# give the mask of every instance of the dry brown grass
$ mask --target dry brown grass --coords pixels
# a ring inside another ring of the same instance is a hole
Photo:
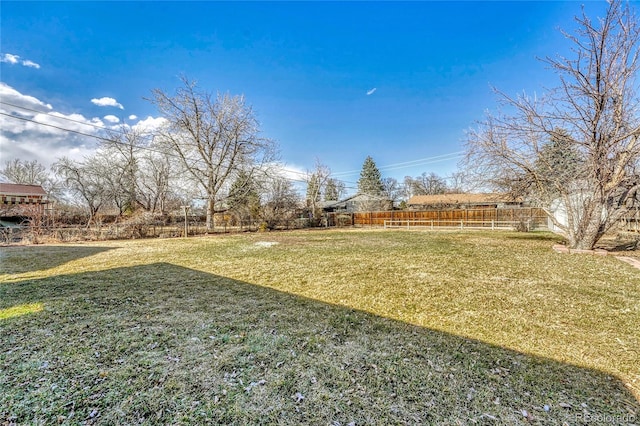
[[[1,250],[0,312],[13,312],[0,320],[0,420],[19,423],[125,423],[344,424],[579,424],[587,419],[613,420],[613,424],[638,422],[640,389],[640,272],[614,258],[557,254],[550,249],[554,235],[495,232],[412,232],[366,231],[294,232],[191,239],[130,241],[71,246],[10,247]]]

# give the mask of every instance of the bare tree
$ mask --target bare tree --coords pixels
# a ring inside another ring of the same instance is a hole
[[[448,181],[447,185],[447,192],[454,193],[463,193],[467,191],[469,183],[467,174],[462,171],[455,171],[444,180]]]
[[[274,160],[275,154],[275,145],[273,141],[260,136],[259,124],[251,107],[246,104],[243,96],[218,95],[214,97],[209,93],[196,91],[196,84],[183,77],[183,86],[176,91],[175,95],[171,96],[159,89],[154,89],[152,101],[167,120],[169,125],[162,131],[162,136],[179,158],[184,169],[201,188],[205,194],[206,202],[207,229],[212,230],[214,226],[213,216],[215,211],[216,201],[219,201],[224,188],[230,184],[230,180],[241,170],[247,171],[262,167]]]
[[[434,195],[446,193],[448,189],[445,179],[432,172],[432,173],[423,172],[421,175],[414,178],[407,176],[404,179],[404,184],[408,193],[410,194],[409,197],[415,195]]]
[[[128,164],[121,161],[123,159],[115,152],[108,149],[100,149],[89,160],[85,162],[85,172],[92,174],[92,179],[95,183],[100,182],[102,190],[101,198],[104,199],[105,203],[116,207],[118,211],[118,215],[121,216],[127,211],[132,211],[132,206],[135,202],[135,176],[130,176],[128,172]]]
[[[139,160],[139,172],[136,181],[138,202],[142,204],[145,210],[154,213],[160,213],[165,214],[169,209],[170,200],[176,196],[172,192],[172,187],[171,183],[174,175],[174,167],[172,166],[171,157],[166,153],[159,150],[146,150],[141,153]]]
[[[314,219],[317,219],[321,214],[319,202],[320,203],[322,194],[326,189],[327,183],[329,182],[331,171],[329,167],[323,164],[317,159],[316,160],[314,170],[307,173],[306,181],[307,183],[307,189],[306,196],[307,206],[312,213]]]
[[[64,185],[70,195],[80,199],[82,204],[87,210],[89,217],[87,224],[88,227],[94,219],[100,208],[109,202],[111,195],[107,183],[104,178],[104,164],[94,156],[82,162],[74,161],[64,157],[57,161],[52,167],[55,172],[61,177]]]
[[[36,160],[30,161],[23,161],[19,159],[15,159],[6,162],[4,168],[0,170],[0,174],[11,181],[16,184],[37,185],[42,185],[48,180],[49,176],[45,167]]]
[[[114,184],[121,186],[118,190],[122,203],[118,203],[121,213],[126,210],[133,212],[138,206],[138,181],[140,173],[140,158],[141,152],[149,143],[150,135],[145,134],[141,129],[126,125],[122,125],[115,129],[107,130],[108,137],[102,140],[102,151],[111,158],[115,160],[112,167],[117,171],[117,179],[114,179]]]
[[[151,213],[166,213],[167,201],[170,195],[170,183],[173,171],[171,160],[171,152],[167,150],[167,146],[154,140],[154,135],[150,132],[137,126],[122,125],[117,129],[112,129],[107,132],[108,137],[104,139],[101,148],[102,155],[107,156],[115,175],[112,180],[115,185],[119,185],[119,189],[114,188],[114,194],[123,200],[116,203],[120,208],[121,212],[128,211],[132,212],[140,207]]]
[[[514,98],[498,92],[499,97],[510,113],[488,114],[485,120],[469,133],[467,160],[489,185],[515,188],[534,202],[547,209],[551,220],[566,236],[572,248],[591,249],[625,212],[638,190],[636,167],[640,158],[638,103],[636,75],[638,70],[638,42],[640,34],[638,22],[629,5],[614,0],[609,3],[606,15],[593,23],[584,11],[576,20],[579,26],[575,35],[565,34],[572,45],[574,56],[543,59],[559,77],[559,86],[540,97],[519,96]],[[570,156],[557,155],[559,150],[550,145],[559,143],[572,150]],[[571,173],[557,173],[570,167]]]
[[[271,229],[277,226],[283,226],[287,227],[292,220],[295,219],[298,208],[299,197],[291,181],[285,178],[276,176],[271,178],[264,182],[262,190],[262,205],[260,211],[260,217],[264,222]]]
[[[391,201],[392,205],[396,204],[402,197],[404,192],[402,187],[396,178],[389,177],[382,179],[384,189],[383,193],[384,197]]]

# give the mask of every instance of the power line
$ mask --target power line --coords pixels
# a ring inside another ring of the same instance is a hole
[[[100,141],[112,143],[129,147],[125,142],[100,136],[58,126],[53,124],[40,122],[33,119],[10,114],[2,112],[0,112],[1,115],[11,118],[36,124],[79,135],[100,140]],[[145,150],[172,157],[182,160],[184,159],[178,155],[146,146],[136,146],[136,149]],[[278,177],[294,182],[307,183],[307,179],[288,177],[282,174],[278,174]],[[306,174],[294,170],[290,170],[285,168],[280,168],[281,171],[295,174],[306,175]],[[187,158],[185,159],[194,163],[202,163],[202,159],[195,159]],[[264,173],[268,177],[274,177],[274,176]],[[345,186],[345,188],[352,189],[356,189],[354,188]],[[82,124],[88,124],[86,123],[78,122]],[[63,117],[55,117],[59,119]],[[98,127],[103,130],[105,128]]]
[[[0,116],[1,115],[20,120],[37,124],[57,129],[63,131],[72,133],[84,136],[106,141],[111,141],[111,140],[99,136],[81,132],[76,130],[65,128],[58,126],[52,124],[39,122],[30,118],[27,118],[2,112],[0,112]]]
[[[447,161],[462,157],[465,151],[458,151],[451,153],[414,160],[399,163],[395,163],[379,167],[377,168],[381,171],[395,170],[404,168],[415,167],[423,165],[432,164],[438,162]],[[360,170],[350,170],[352,171],[338,172],[333,175],[342,175],[346,176],[360,172]]]
[[[451,160],[462,157],[465,151],[458,151],[445,154],[402,162],[389,164],[378,168],[381,171],[396,170],[404,168],[415,167],[422,165],[432,164],[438,162]],[[51,116],[55,118],[68,121],[87,126],[93,127],[99,130],[114,132],[122,134],[126,134],[122,129],[108,129],[102,126],[95,124],[72,119],[68,117],[60,116],[56,115],[50,111],[42,111],[18,105],[8,102],[0,100],[0,103],[9,106],[22,109],[28,111]],[[359,173],[361,170],[354,170],[350,171],[330,173],[335,177],[343,175],[347,176],[352,174]],[[308,176],[308,173],[283,168],[284,171],[304,176]],[[337,179],[344,183],[356,184],[356,182],[352,182],[340,179]],[[43,125],[49,124],[32,121]],[[92,135],[88,135],[78,132],[77,133],[92,137]],[[115,142],[117,142],[110,139],[102,139]],[[68,131],[75,132],[69,129],[63,129]]]
[[[386,171],[431,164],[438,162],[451,160],[462,157],[463,151],[459,151],[446,154],[403,162],[390,164],[385,166],[379,167],[379,170]],[[30,118],[23,117],[16,115],[0,112],[0,115],[28,122],[87,137],[96,139],[101,141],[130,147],[127,143],[113,139],[66,128],[48,123],[43,123]],[[59,119],[95,128],[99,130],[119,133],[126,136],[126,131],[119,129],[108,129],[102,126],[77,120],[62,116],[55,115],[48,111],[41,111],[34,109],[17,105],[4,101],[0,101],[4,105],[22,109],[28,111],[46,115]],[[361,171],[359,170],[331,173],[330,177],[344,184],[345,189],[357,189],[357,187],[351,186],[345,184],[356,185],[357,183],[341,179],[337,176],[347,176]],[[303,178],[297,178],[289,177],[279,174],[278,176],[293,182],[308,183],[306,177],[310,174],[282,167],[280,170],[287,173],[303,176]],[[136,146],[135,148],[173,157],[183,160],[181,156],[147,146]],[[194,163],[202,163],[203,160],[197,159],[185,158]]]
[[[73,119],[68,117],[56,115],[50,111],[42,111],[18,105],[14,104],[4,101],[0,100],[0,104],[2,104],[16,108],[22,109],[26,111],[33,112],[50,116],[59,119],[68,121],[79,124],[88,126],[93,127],[100,130],[107,130],[105,127],[92,123]],[[120,130],[108,129],[111,131],[124,134],[124,131]]]
[[[432,161],[424,161],[420,163],[414,165],[408,166],[394,166],[396,167],[387,166],[380,169],[384,171],[396,170],[410,167],[414,167],[432,164],[447,161],[458,159],[462,158],[465,155],[461,154],[456,154],[458,155],[453,155],[446,157],[430,160]]]
[[[435,156],[404,162],[386,165],[381,167],[381,169],[392,169],[408,167],[412,167],[425,163],[431,163],[439,161],[445,161],[449,159],[461,156],[465,151],[457,151],[451,153]]]
[[[126,143],[112,139],[93,134],[86,133],[76,130],[66,128],[62,127],[52,124],[48,123],[44,123],[28,118],[18,116],[1,112],[0,111],[0,115],[40,125],[57,129],[66,132],[77,134],[83,136],[92,138],[107,142],[128,146]],[[163,154],[174,156],[178,158],[180,157],[146,146],[136,146],[137,149],[141,149]]]
[[[69,121],[75,123],[92,127],[104,131],[111,131],[125,135],[127,133],[120,129],[107,129],[104,127],[95,124],[69,118],[70,117],[59,116],[54,114],[50,111],[42,111],[18,105],[8,102],[0,100],[0,103],[9,106],[40,114],[48,115],[57,119]],[[126,144],[109,138],[105,138],[94,135],[88,134],[70,129],[63,128],[50,124],[38,122],[32,118],[30,119],[13,115],[9,115],[5,113],[0,113],[3,115],[46,126],[52,127],[57,129],[74,133],[81,135],[98,139],[109,142],[126,145]],[[296,174],[307,177],[308,173],[301,172],[294,170],[282,168],[284,172]],[[136,148],[152,150],[153,152],[164,153],[149,147],[139,147]],[[306,182],[306,179],[299,179],[289,178],[290,180],[300,182]],[[193,159],[192,162],[197,162],[202,160],[197,159]],[[340,180],[342,182],[356,184],[351,182]],[[177,158],[181,157],[173,155]]]

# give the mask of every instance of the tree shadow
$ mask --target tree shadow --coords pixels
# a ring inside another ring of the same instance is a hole
[[[0,273],[18,274],[53,268],[78,259],[91,256],[114,248],[89,246],[75,246],[65,245],[57,246],[47,245],[45,246],[16,246],[0,247],[0,263],[2,266]],[[10,262],[3,258],[10,254],[11,260]]]
[[[530,232],[513,232],[505,235],[505,239],[522,240],[539,241],[558,242],[566,240],[561,236],[557,234],[554,234],[548,231],[544,231],[540,232],[536,231]]]
[[[640,404],[619,379],[608,374],[518,352],[471,339],[421,327],[231,279],[164,263],[22,281],[18,285],[0,287],[0,309],[36,303],[44,305],[42,311],[1,320],[0,379],[0,423],[116,423],[320,424],[526,424],[581,424],[593,419],[614,419],[610,423],[634,423],[640,412]]]
[[[632,252],[637,252],[640,247],[640,236],[636,235],[620,235],[615,238],[603,238],[598,242],[597,247],[604,249],[610,252],[620,253],[622,254]]]

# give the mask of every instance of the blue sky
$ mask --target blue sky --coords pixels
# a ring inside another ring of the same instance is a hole
[[[152,104],[145,100],[156,87],[172,93],[180,84],[181,74],[197,82],[201,90],[243,94],[258,114],[264,135],[278,141],[281,158],[288,168],[302,171],[313,168],[316,159],[329,166],[337,176],[354,183],[365,157],[371,154],[385,177],[415,176],[427,171],[447,175],[456,169],[466,130],[488,110],[497,108],[491,85],[509,94],[540,91],[555,84],[554,77],[536,57],[566,53],[568,44],[557,28],[573,29],[573,17],[581,12],[580,2],[224,2],[1,2],[0,57],[0,111],[47,122],[58,120],[55,124],[91,134],[97,129],[80,124],[86,122],[99,126],[112,126],[116,120],[134,125],[142,120],[149,124],[159,115]],[[0,163],[16,157],[49,164],[62,154],[78,158],[91,152],[96,141],[1,115]],[[605,2],[587,2],[586,11],[594,17],[603,13]],[[7,103],[45,111],[39,115],[11,107]]]

